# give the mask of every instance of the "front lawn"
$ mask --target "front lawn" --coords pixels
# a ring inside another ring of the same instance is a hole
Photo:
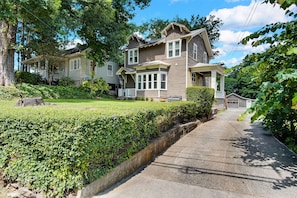
[[[43,101],[47,104],[45,106],[23,107],[16,107],[17,100],[8,101],[4,100],[0,101],[0,106],[1,112],[3,116],[10,114],[17,114],[20,116],[32,116],[37,114],[39,116],[44,115],[44,116],[52,114],[56,116],[62,115],[63,116],[69,117],[81,115],[87,116],[88,114],[92,116],[93,114],[105,116],[120,115],[125,115],[137,112],[142,112],[150,110],[166,109],[176,107],[185,102],[151,102],[147,101],[125,100],[126,101],[118,100],[102,99],[98,100],[86,99],[46,99]]]

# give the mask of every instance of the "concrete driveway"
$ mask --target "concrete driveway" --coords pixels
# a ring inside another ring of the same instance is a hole
[[[265,131],[258,123],[250,124],[248,116],[243,122],[239,122],[235,119],[245,110],[239,109],[230,109],[217,115],[215,119],[201,125],[178,141],[152,163],[137,174],[106,191],[95,196],[97,198],[159,198],[224,197],[297,197],[297,156],[290,151],[273,137],[269,131]]]

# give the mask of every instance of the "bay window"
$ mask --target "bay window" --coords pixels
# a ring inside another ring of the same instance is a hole
[[[152,72],[149,73],[137,74],[137,89],[140,90],[163,90],[167,89],[167,73],[161,72],[163,73],[155,72],[156,73]]]

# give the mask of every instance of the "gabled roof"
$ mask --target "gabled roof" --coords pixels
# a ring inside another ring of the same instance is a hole
[[[125,74],[132,74],[136,73],[135,70],[136,69],[130,68],[121,67],[116,73],[116,75],[121,75],[123,71]]]
[[[168,30],[173,29],[176,27],[178,27],[182,33],[183,31],[187,34],[181,36],[181,38],[190,40],[196,36],[198,35],[203,39],[206,50],[209,57],[209,58],[213,58],[214,55],[212,50],[207,31],[205,28],[203,28],[191,31],[184,25],[174,22],[172,22],[164,28],[161,32],[162,38],[154,40],[146,40],[142,38],[138,35],[134,33],[128,39],[128,41],[132,39],[138,39],[136,40],[140,43],[139,48],[145,48],[155,46],[164,43],[166,43],[166,38],[168,31]]]
[[[171,23],[164,28],[161,32],[162,37],[163,36],[166,36],[169,29],[174,29],[174,26],[178,26],[179,27],[181,32],[185,31],[186,33],[190,33],[190,30],[184,25],[174,22]]]
[[[160,38],[162,39],[151,40],[147,41],[147,43],[143,45],[139,46],[139,48],[143,48],[155,46],[166,42],[165,39],[166,38]]]
[[[253,101],[256,99],[247,98],[239,95],[235,93],[230,93],[232,94],[229,94],[226,96],[227,98],[233,96],[234,96],[243,100],[253,100]]]
[[[201,29],[191,31],[190,33],[181,37],[182,38],[188,38],[192,39],[194,37],[198,35],[200,35],[203,40],[208,54],[211,59],[214,56],[213,53],[209,39],[208,34],[205,28],[201,28]]]
[[[136,42],[142,43],[146,43],[147,42],[144,38],[140,37],[137,33],[133,33],[133,34],[129,36],[127,40],[130,41],[128,40],[134,39],[132,40],[136,39],[138,41]]]

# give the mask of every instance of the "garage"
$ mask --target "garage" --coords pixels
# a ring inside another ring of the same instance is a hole
[[[252,104],[254,101],[254,99],[246,98],[234,93],[232,93],[226,96],[228,107],[229,108],[250,108]]]

